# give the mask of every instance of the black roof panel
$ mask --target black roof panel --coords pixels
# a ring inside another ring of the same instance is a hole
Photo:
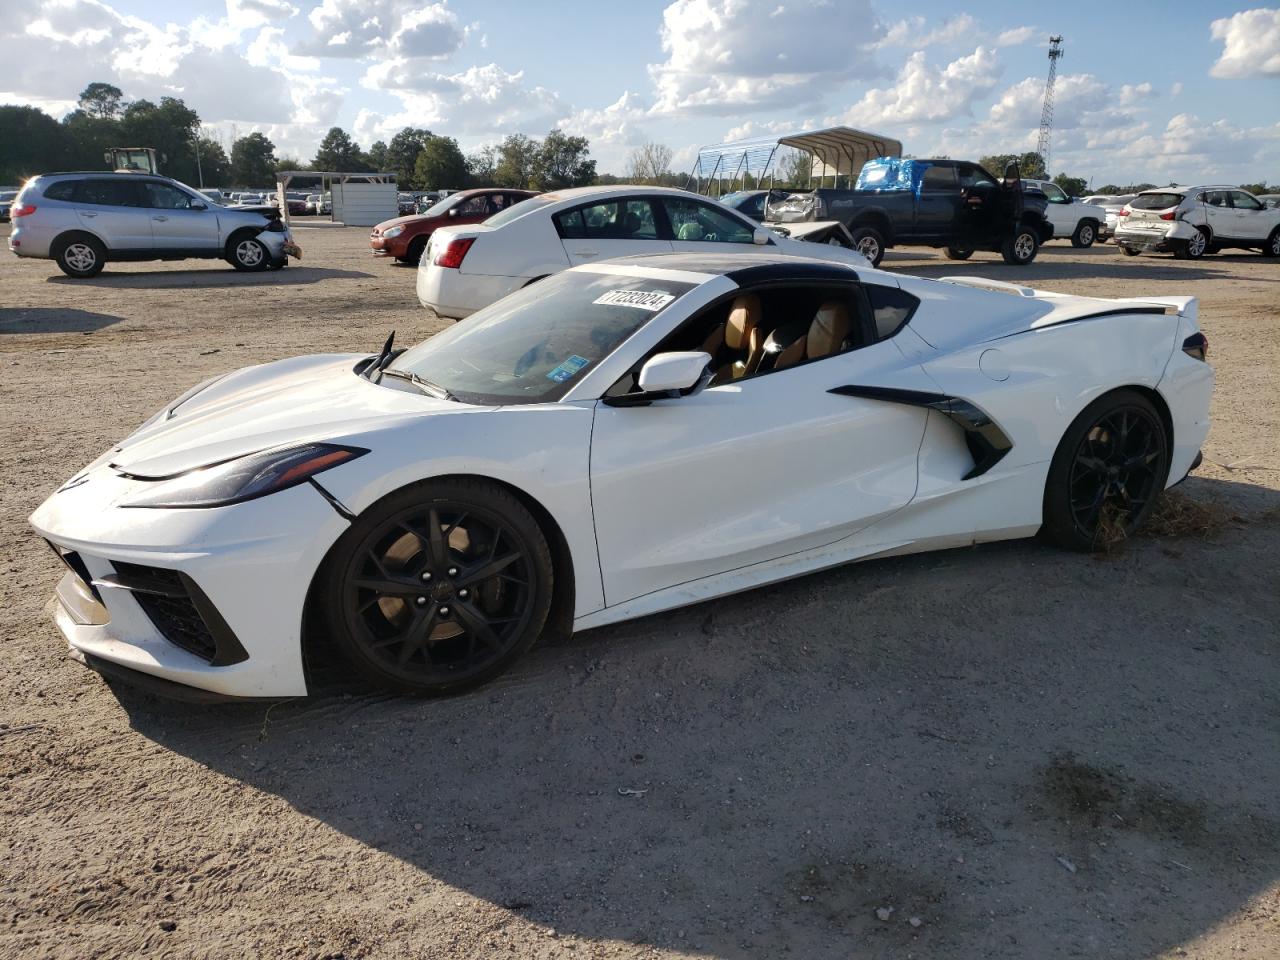
[[[746,253],[738,255],[713,253],[674,253],[650,256],[616,258],[612,263],[726,276],[742,287],[759,283],[791,280],[804,281],[855,281],[859,279],[854,266],[813,258],[761,253]]]

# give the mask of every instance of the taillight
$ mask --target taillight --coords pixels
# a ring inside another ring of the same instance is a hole
[[[1207,338],[1202,332],[1198,332],[1185,339],[1182,345],[1183,352],[1196,359],[1202,361],[1206,361],[1209,343]]]
[[[12,218],[16,218],[26,216],[35,212],[37,208],[32,204],[24,204],[11,207],[10,214]]]
[[[1159,219],[1166,221],[1170,221],[1174,220],[1176,216],[1176,210],[1172,210],[1167,212],[1160,215]]]
[[[1126,217],[1130,215],[1130,210],[1122,208],[1123,209],[1119,210],[1117,215],[1120,217]]]
[[[459,268],[465,256],[475,241],[475,238],[452,238],[444,248],[433,259],[433,265],[445,268]]]

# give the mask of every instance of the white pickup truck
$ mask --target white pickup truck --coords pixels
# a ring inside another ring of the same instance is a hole
[[[1044,215],[1054,227],[1053,238],[1070,238],[1074,248],[1089,248],[1101,235],[1106,222],[1106,212],[1103,207],[1072,199],[1056,184],[1050,181],[1023,179],[1024,189],[1040,191],[1048,202]]]

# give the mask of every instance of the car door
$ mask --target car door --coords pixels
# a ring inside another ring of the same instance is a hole
[[[1045,196],[1047,201],[1046,216],[1054,226],[1054,237],[1069,236],[1075,232],[1076,222],[1075,213],[1072,209],[1071,201],[1062,189],[1052,182],[1041,182],[1036,185]]]
[[[1274,224],[1275,216],[1267,216],[1264,205],[1247,192],[1238,190],[1229,192],[1233,212],[1234,228],[1233,236],[1240,239],[1261,241],[1267,238]]]
[[[664,196],[659,199],[659,205],[666,222],[664,232],[671,237],[671,245],[674,252],[699,252],[703,253],[722,252],[734,253],[753,246],[756,225],[724,207],[692,198],[679,196]]]
[[[74,195],[74,201],[77,217],[86,228],[101,238],[109,250],[126,251],[143,251],[153,247],[150,212],[144,205],[139,182],[132,177],[122,176],[111,178],[90,178],[79,182]]]
[[[891,339],[853,350],[711,387],[694,394],[638,406],[598,404],[591,447],[591,490],[606,601],[610,606],[655,591],[833,543],[850,536],[907,505],[916,492],[918,454],[928,414],[920,408],[830,392],[848,386],[890,386],[918,390],[936,389],[920,367],[907,359]]]
[[[961,189],[955,166],[947,164],[932,164],[924,169],[916,201],[914,226],[911,234],[913,238],[925,240],[952,238],[963,219]]]
[[[1215,237],[1232,237],[1236,228],[1234,214],[1231,208],[1228,190],[1210,190],[1200,194],[1201,202],[1201,214]],[[1187,218],[1193,223],[1197,222],[1196,217]]]
[[[218,218],[207,202],[198,200],[171,184],[147,180],[140,185],[150,213],[153,246],[160,251],[186,251],[199,254],[216,252],[220,246]]]
[[[657,217],[652,200],[646,197],[615,197],[563,211],[554,215],[552,219],[570,263],[574,266],[621,256],[671,252],[672,243],[660,236]]]

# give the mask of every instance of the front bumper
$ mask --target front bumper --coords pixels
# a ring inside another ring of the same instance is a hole
[[[107,466],[90,469],[84,481],[56,492],[31,517],[32,526],[61,553],[72,552],[75,558],[55,593],[53,617],[77,657],[225,697],[273,697],[306,695],[301,649],[303,612],[310,582],[327,549],[348,525],[316,489],[307,483],[255,500],[220,508],[169,510],[129,508],[119,505],[146,483],[120,477]],[[182,583],[187,605],[167,611],[137,578],[138,568],[161,572]],[[214,640],[211,647],[186,632],[196,614]]]

